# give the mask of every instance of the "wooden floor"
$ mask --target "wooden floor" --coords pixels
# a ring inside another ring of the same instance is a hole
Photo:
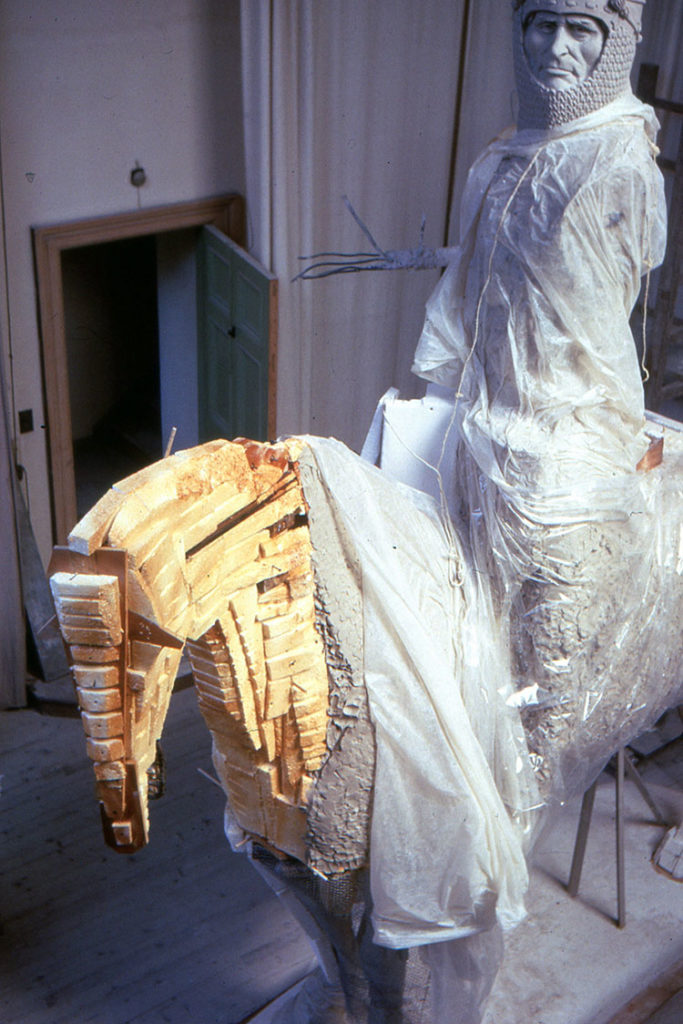
[[[174,694],[163,742],[167,763],[167,795],[152,805],[151,844],[133,857],[118,854],[104,846],[80,721],[26,710],[0,713],[0,879],[0,1022],[9,1024],[238,1024],[310,971],[314,961],[306,936],[243,855],[232,853],[222,833],[223,795],[197,769],[211,772],[209,736],[198,713],[193,689]]]

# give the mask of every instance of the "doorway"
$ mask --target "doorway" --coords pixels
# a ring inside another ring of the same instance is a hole
[[[162,455],[158,325],[156,236],[152,235],[71,249],[62,254],[65,325],[77,514],[80,518],[112,484],[157,459]]]
[[[70,372],[78,376],[80,367],[69,367],[64,279],[66,275],[88,256],[67,256],[73,250],[90,250],[126,240],[136,240],[136,244],[147,238],[167,233],[213,224],[241,246],[244,242],[244,200],[239,194],[226,196],[33,229],[43,362],[46,422],[52,496],[53,535],[56,543],[64,543],[69,531],[78,519],[70,379]],[[115,388],[114,405],[123,398],[125,383],[118,382]],[[120,255],[102,255],[102,261],[120,259]],[[132,258],[144,262],[143,249]],[[87,378],[82,388],[88,388]],[[147,362],[149,355],[139,361]]]

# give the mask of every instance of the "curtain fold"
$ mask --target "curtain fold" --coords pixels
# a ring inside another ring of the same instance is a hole
[[[320,250],[365,251],[369,243],[343,205],[343,195],[348,197],[382,247],[394,249],[417,245],[422,214],[427,216],[426,244],[441,245],[448,198],[448,185],[463,10],[463,0],[374,0],[325,0],[242,0],[242,46],[248,212],[251,250],[281,281],[278,359],[278,431],[332,434],[358,450],[378,399],[390,383],[398,384],[404,394],[415,394],[410,366],[427,298],[436,281],[436,272],[351,274],[324,280],[291,283],[302,265],[299,258]]]

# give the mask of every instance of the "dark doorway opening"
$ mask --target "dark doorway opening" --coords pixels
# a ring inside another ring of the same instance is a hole
[[[156,237],[151,235],[70,249],[62,253],[65,325],[78,516],[83,515],[113,483],[159,458],[162,453],[160,396]]]

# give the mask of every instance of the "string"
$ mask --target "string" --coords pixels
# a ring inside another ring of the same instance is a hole
[[[651,276],[654,265],[652,259],[652,219],[649,215],[646,220],[647,226],[647,258],[645,262],[647,269],[643,305],[642,332],[642,345],[641,368],[643,375],[643,384],[647,383],[651,377],[646,364],[647,346],[647,332],[648,310]],[[649,148],[655,160],[660,151],[658,146],[648,138]],[[651,202],[648,207],[652,208],[653,204]]]
[[[463,383],[480,336],[481,312],[486,293],[493,277],[493,264],[504,222],[511,207],[522,185],[532,170],[541,152],[549,143],[545,143],[537,149],[517,182],[502,211],[495,233],[488,262],[486,279],[480,292],[475,313],[473,339],[463,364],[456,391],[453,409],[443,437],[439,457],[434,467],[419,456],[415,456],[436,473],[442,516],[446,525],[446,532],[449,543],[449,578],[454,585],[461,586],[463,581],[458,566],[458,555],[456,539],[451,518],[441,470],[449,438],[457,417],[460,401],[463,396]]]

